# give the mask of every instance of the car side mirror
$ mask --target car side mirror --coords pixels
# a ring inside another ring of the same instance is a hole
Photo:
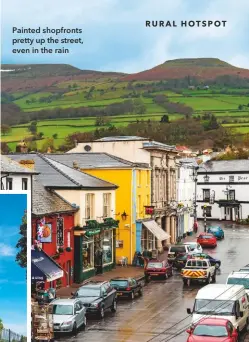
[[[193,313],[192,312],[190,308],[187,308],[187,312],[189,315]]]
[[[239,316],[242,317],[243,317],[244,314],[243,311],[240,311]]]
[[[238,335],[237,331],[235,330],[234,330],[231,335],[231,337],[237,337]]]
[[[186,331],[188,334],[192,334],[190,333],[192,332],[191,329],[187,329]]]

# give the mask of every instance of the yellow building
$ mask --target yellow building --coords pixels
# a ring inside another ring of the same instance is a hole
[[[94,176],[101,179],[108,181],[118,186],[116,193],[116,205],[115,213],[112,213],[113,218],[120,221],[119,226],[116,232],[116,260],[117,264],[122,257],[128,258],[128,264],[132,263],[136,251],[141,250],[141,232],[137,235],[137,220],[142,220],[146,218],[150,218],[150,215],[145,215],[145,210],[144,206],[149,206],[151,199],[151,172],[149,166],[142,164],[137,164],[103,153],[76,153],[72,154],[69,153],[65,154],[48,154],[50,158]]]

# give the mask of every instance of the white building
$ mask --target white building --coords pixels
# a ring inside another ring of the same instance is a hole
[[[213,219],[234,221],[248,218],[249,214],[249,159],[247,160],[209,161],[200,165],[198,172],[197,195],[197,214],[198,218],[203,218],[203,205],[209,203],[207,207],[207,219]]]
[[[13,190],[17,191],[24,190],[31,190],[32,188],[32,176],[38,173],[26,168],[9,158],[4,155],[1,155],[1,190]]]
[[[178,237],[182,237],[183,235],[193,231],[194,219],[194,210],[195,188],[194,173],[194,169],[198,166],[194,158],[185,158],[178,160],[179,166],[178,172],[177,187],[178,218],[177,233]]]
[[[176,201],[176,174],[177,172],[176,159],[178,152],[174,146],[171,146],[145,138],[136,136],[116,136],[112,137],[107,137],[95,141],[76,144],[75,148],[67,152],[70,153],[92,153],[90,152],[106,153],[136,163],[142,163],[151,167],[151,204],[154,208],[154,213],[153,217],[159,226],[170,235],[170,242],[175,242],[176,238],[176,219],[175,210],[172,210],[171,205],[172,202]]]

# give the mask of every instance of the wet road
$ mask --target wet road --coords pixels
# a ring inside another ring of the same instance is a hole
[[[188,288],[183,287],[182,279],[179,273],[175,272],[174,276],[166,281],[151,281],[144,289],[144,294],[142,298],[136,298],[132,301],[128,300],[119,300],[117,312],[114,314],[108,311],[104,319],[100,320],[89,319],[86,331],[77,333],[77,336],[67,337],[60,337],[58,341],[73,341],[78,342],[84,340],[90,342],[96,341],[121,342],[160,342],[164,341],[181,342],[185,342],[187,337],[185,330],[189,327],[190,319],[186,312],[186,308],[192,308],[196,294],[200,286],[192,286]],[[217,275],[217,283],[225,283],[227,277],[230,272],[238,269],[249,262],[249,227],[239,225],[227,224],[221,224],[225,232],[225,240],[219,241],[216,249],[206,250],[209,254],[221,260],[221,268]],[[199,231],[203,230],[199,227]]]

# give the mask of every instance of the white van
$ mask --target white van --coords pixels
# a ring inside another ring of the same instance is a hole
[[[233,272],[228,276],[226,284],[228,284],[233,285],[231,284],[243,285],[247,294],[249,295],[249,273],[239,272]]]
[[[194,324],[203,318],[207,317],[214,318],[224,318],[230,320],[231,322],[238,331],[239,332],[248,327],[249,323],[249,298],[245,291],[244,285],[211,284],[209,284],[199,290],[196,296],[193,311],[191,309],[187,309],[188,314],[192,314],[192,322]]]

